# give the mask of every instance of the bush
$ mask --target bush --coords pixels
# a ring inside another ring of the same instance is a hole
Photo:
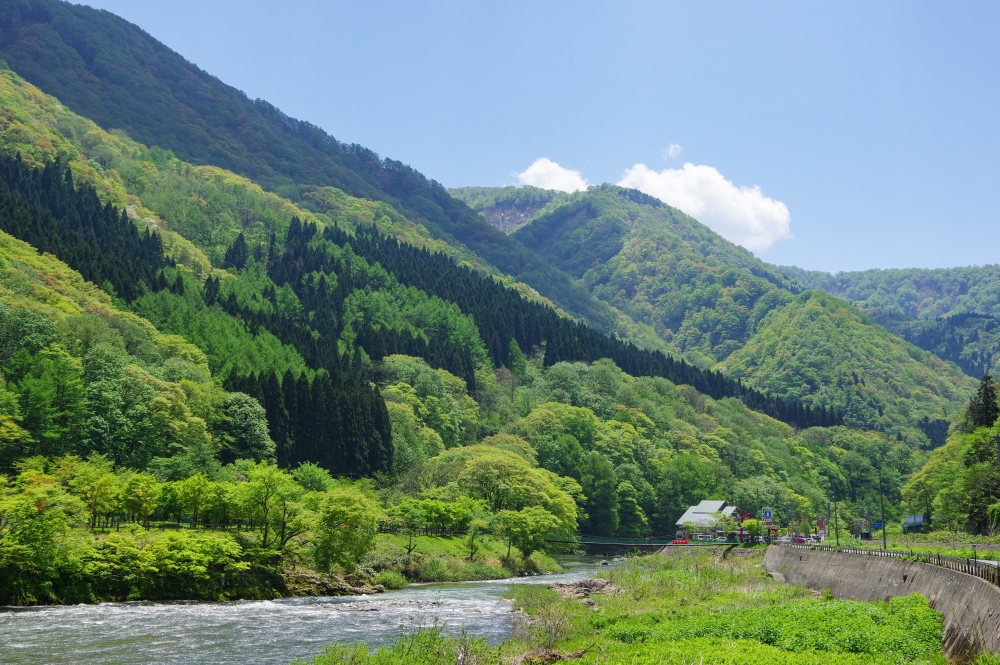
[[[452,578],[444,561],[438,558],[432,558],[422,563],[418,570],[417,575],[418,580],[424,582],[437,582],[450,581]]]
[[[376,575],[372,580],[373,584],[381,585],[387,589],[400,589],[407,585],[409,582],[402,574],[397,571],[391,570],[383,570]]]

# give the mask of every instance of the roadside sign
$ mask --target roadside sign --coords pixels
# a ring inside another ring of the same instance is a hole
[[[819,518],[821,519],[818,519],[818,531],[823,532],[825,531],[825,521],[823,518]]]
[[[763,508],[762,512],[763,514],[763,520],[766,525],[770,526],[773,522],[773,509],[769,508]]]
[[[878,521],[877,521],[872,524],[873,530],[877,530],[882,529],[882,522]]]

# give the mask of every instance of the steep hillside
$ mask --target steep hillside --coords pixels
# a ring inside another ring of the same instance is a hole
[[[91,119],[106,130],[119,129],[140,143],[169,150],[188,163],[221,167],[241,175],[301,205],[322,210],[322,203],[307,195],[316,188],[334,187],[352,196],[384,202],[407,218],[426,227],[433,236],[473,252],[502,272],[528,284],[572,314],[605,331],[614,329],[629,336],[628,322],[534,252],[488,224],[463,203],[451,197],[443,187],[409,167],[354,144],[341,143],[313,125],[289,117],[263,100],[253,100],[195,66],[133,25],[112,14],[56,0],[3,1],[0,5],[0,54],[14,70],[77,113]]]
[[[274,456],[274,445],[266,435],[259,437],[259,424],[264,418],[262,409],[247,409],[243,397],[223,392],[211,377],[205,354],[179,336],[161,334],[149,321],[117,307],[110,296],[50,254],[41,254],[33,247],[0,230],[0,361],[5,379],[0,385],[0,467],[6,469],[16,460],[32,455],[101,453],[116,463],[141,467],[175,468],[188,466],[225,448],[263,460]]]
[[[975,391],[976,382],[939,358],[891,335],[854,307],[842,300],[818,291],[810,291],[797,296],[786,305],[765,317],[748,343],[723,362],[727,375],[744,379],[761,389],[814,404],[833,404],[844,413],[847,421],[857,426],[895,431],[940,419],[950,419],[961,410]]]
[[[516,188],[468,188],[454,191],[485,215],[495,208],[531,217],[513,235],[573,276],[581,278],[596,296],[654,329],[674,350],[703,366],[713,366],[766,392],[844,410],[853,409],[852,422],[863,427],[904,427],[927,446],[924,434],[938,442],[946,419],[956,412],[972,385],[955,368],[909,346],[843,300],[829,298],[821,301],[835,320],[852,324],[813,328],[815,320],[797,311],[808,299],[797,282],[683,213],[634,190],[605,185],[571,195],[546,196],[529,189],[519,197]],[[952,338],[935,331],[936,341],[927,345],[959,363]],[[918,332],[889,328],[917,341]],[[940,375],[931,380],[929,370]]]
[[[848,299],[864,310],[877,322],[895,334],[958,365],[970,376],[979,377],[1000,372],[1000,327],[993,315],[1000,303],[1000,265],[944,269],[873,270],[832,274],[782,266],[783,271],[801,283]]]
[[[37,170],[18,159],[0,156],[0,229],[17,234],[75,266],[93,279],[100,279],[111,294],[121,293],[136,311],[148,316],[163,330],[176,333],[175,342],[182,342],[204,367],[190,367],[176,361],[166,364],[166,376],[211,385],[214,393],[197,396],[209,413],[227,399],[219,387],[222,378],[231,385],[240,370],[254,374],[267,371],[284,373],[286,386],[302,390],[301,411],[285,415],[286,428],[276,427],[276,418],[244,395],[249,413],[258,414],[257,431],[263,435],[270,451],[267,456],[284,463],[314,461],[337,473],[371,473],[390,470],[393,456],[387,412],[379,394],[357,372],[344,367],[335,344],[323,354],[310,353],[311,346],[279,329],[286,342],[296,343],[308,360],[304,361],[294,346],[281,344],[274,336],[264,335],[221,309],[211,308],[198,283],[184,272],[172,269],[160,250],[158,233],[138,232],[125,213],[101,203],[90,186],[75,187],[70,171],[58,162]],[[233,457],[240,449],[227,447],[225,415],[202,416],[223,430],[203,436],[196,453],[207,459]],[[104,341],[122,347],[114,331],[92,318],[78,332],[82,341],[68,343],[71,349],[81,345],[85,362],[89,348]],[[72,435],[59,434],[61,452],[110,454],[117,463],[137,464],[86,437],[74,442]],[[128,418],[98,412],[91,415],[88,426],[125,430],[115,436],[126,438],[141,431],[142,424],[123,424]],[[24,383],[34,360],[17,355],[2,368],[7,377]],[[80,406],[113,406],[121,401],[134,404],[134,398],[121,395],[86,401]],[[27,414],[43,406],[53,398],[42,391],[21,404]],[[167,446],[157,450],[167,467],[184,458]],[[286,437],[287,430],[323,432],[321,436]],[[217,295],[238,287],[243,280],[230,278]],[[48,370],[44,356],[37,378],[44,379]],[[115,364],[114,358],[99,355],[95,362]],[[213,367],[226,373],[212,377],[208,370]],[[140,468],[152,462],[148,454]],[[178,444],[180,451],[187,451],[187,444]],[[192,340],[205,351],[189,345]],[[129,448],[133,441],[119,442]],[[235,293],[229,300],[238,305]],[[57,397],[65,388],[55,388]],[[32,353],[50,352],[37,348]],[[5,412],[13,419],[17,412]],[[57,269],[49,279],[57,279]]]
[[[674,350],[703,366],[711,366],[748,341],[758,320],[797,291],[795,285],[747,251],[731,243],[687,215],[637,191],[604,184],[572,195],[552,193],[547,197],[532,189],[520,195],[517,188],[468,188],[454,191],[487,216],[497,209],[515,210],[531,218],[514,232],[514,236],[574,277],[582,279],[594,295],[650,327]]]

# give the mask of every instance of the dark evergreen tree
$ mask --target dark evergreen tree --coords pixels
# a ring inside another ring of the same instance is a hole
[[[249,254],[248,248],[244,234],[241,232],[225,253],[223,267],[228,268],[232,267],[241,270],[245,267]]]
[[[966,413],[966,427],[970,431],[980,427],[992,427],[1000,416],[1000,406],[997,399],[997,389],[991,377],[988,373],[982,379],[976,395],[969,402]]]
[[[59,161],[39,169],[28,166],[18,157],[0,157],[0,229],[31,244],[40,251],[51,253],[78,271],[88,280],[96,284],[110,283],[118,297],[130,303],[149,289],[166,288],[166,283],[160,279],[160,269],[174,265],[164,254],[160,235],[146,231],[140,232],[125,213],[101,202],[91,187],[75,188],[70,170]]]

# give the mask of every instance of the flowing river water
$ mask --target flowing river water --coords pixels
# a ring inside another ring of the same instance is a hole
[[[510,603],[502,598],[510,584],[545,584],[578,580],[593,576],[602,568],[597,557],[562,557],[565,573],[497,581],[414,585],[398,591],[369,596],[298,598],[271,601],[199,602],[139,602],[24,608],[0,607],[0,664],[85,663],[96,665],[129,665],[173,663],[262,665],[281,664],[320,653],[324,644],[365,642],[374,646],[421,627],[440,627],[448,633],[458,633],[463,629],[494,644],[508,636]]]

